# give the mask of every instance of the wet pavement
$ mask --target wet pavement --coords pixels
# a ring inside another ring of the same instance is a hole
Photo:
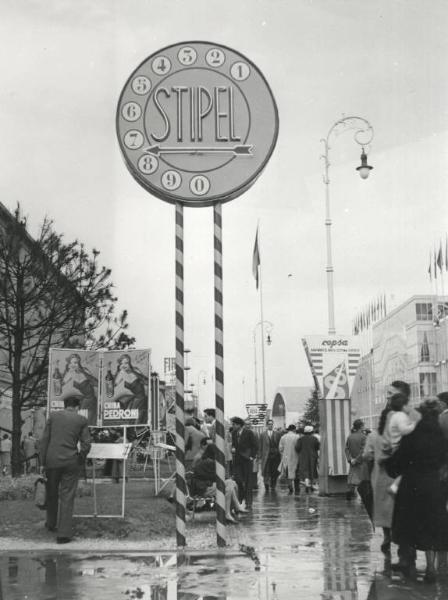
[[[431,600],[448,598],[448,577],[432,585],[421,582],[406,582],[383,575],[384,565],[379,549],[381,534],[373,532],[369,519],[359,501],[348,503],[343,498],[322,498],[315,496],[288,497],[283,489],[276,493],[258,492],[252,513],[235,526],[228,527],[229,548],[219,554],[215,548],[195,552],[191,547],[179,554],[160,548],[160,552],[120,552],[120,542],[113,543],[108,553],[95,554],[71,550],[67,547],[57,553],[53,551],[0,553],[0,600],[100,600],[105,599],[182,600],[218,599],[235,600],[301,599],[314,600]],[[423,570],[423,556],[419,556],[418,567]],[[214,525],[211,521],[206,535]]]

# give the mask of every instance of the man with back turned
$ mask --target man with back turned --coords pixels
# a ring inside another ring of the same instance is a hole
[[[91,445],[87,419],[77,413],[81,402],[79,397],[70,396],[64,399],[64,410],[50,413],[40,444],[41,463],[45,470],[47,481],[47,517],[46,526],[49,531],[57,531],[57,543],[65,543],[70,542],[73,535],[72,526],[73,509],[78,483],[79,471],[90,449]]]

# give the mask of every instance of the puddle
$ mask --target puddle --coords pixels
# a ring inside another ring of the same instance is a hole
[[[284,496],[259,494],[251,515],[228,532],[233,548],[220,553],[215,550],[198,552],[92,553],[72,552],[68,549],[60,552],[0,554],[0,600],[213,600],[431,600],[448,598],[448,578],[432,586],[420,582],[408,584],[375,573],[383,570],[382,557],[378,550],[381,536],[373,533],[371,525],[362,508],[358,504],[346,505],[345,500],[313,497],[297,500]],[[119,541],[114,549],[119,550]]]

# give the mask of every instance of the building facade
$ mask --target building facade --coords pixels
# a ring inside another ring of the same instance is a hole
[[[357,372],[352,397],[352,409],[357,418],[362,418],[368,427],[374,428],[385,403],[386,389],[391,382],[398,379],[408,382],[411,387],[411,402],[416,406],[423,400],[434,396],[441,391],[448,389],[447,353],[448,327],[446,314],[447,298],[428,295],[417,295],[410,298],[373,325],[371,334],[373,343],[369,353],[363,356]]]

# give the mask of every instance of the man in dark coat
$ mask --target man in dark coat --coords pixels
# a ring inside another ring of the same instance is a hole
[[[259,452],[261,464],[261,469],[266,491],[269,491],[269,485],[274,491],[279,474],[278,467],[280,463],[281,457],[279,449],[279,444],[281,436],[279,433],[273,430],[274,423],[273,420],[268,420],[266,424],[267,427],[266,431],[262,432],[259,438]]]
[[[363,430],[364,424],[361,419],[356,419],[353,423],[352,430],[346,441],[345,452],[347,460],[350,466],[347,480],[348,488],[346,495],[347,500],[354,498],[356,489],[362,481],[369,479],[368,467],[363,458],[363,453],[366,441],[366,436]]]
[[[57,530],[58,536],[57,543],[68,543],[72,537],[72,520],[74,503],[78,482],[79,471],[90,449],[91,445],[87,419],[78,414],[80,397],[68,396],[64,401],[65,410],[50,413],[40,444],[40,451],[41,463],[45,470],[47,481],[47,517],[46,526],[49,531]],[[78,442],[80,446],[78,453]]]
[[[232,445],[233,467],[233,473],[238,486],[238,497],[239,501],[245,500],[247,509],[252,507],[252,499],[253,479],[252,475],[253,469],[253,462],[257,455],[258,449],[258,444],[254,432],[246,427],[244,421],[239,417],[235,417],[231,419],[232,427]]]

